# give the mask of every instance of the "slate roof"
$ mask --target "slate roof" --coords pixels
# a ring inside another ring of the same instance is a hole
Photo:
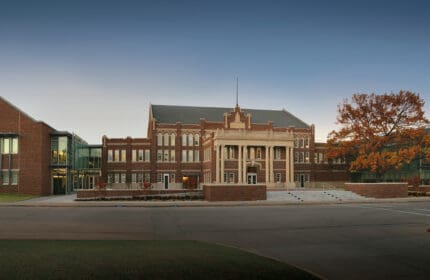
[[[160,123],[172,123],[181,122],[184,124],[197,124],[200,122],[200,118],[204,118],[207,121],[220,122],[224,122],[224,113],[233,111],[233,108],[209,107],[180,106],[166,105],[151,105],[152,113],[153,117]],[[247,109],[240,109],[246,114],[251,113],[251,123],[262,123],[266,124],[268,121],[272,121],[275,127],[288,127],[293,126],[297,128],[309,128],[310,126],[290,113],[284,110],[269,110]]]

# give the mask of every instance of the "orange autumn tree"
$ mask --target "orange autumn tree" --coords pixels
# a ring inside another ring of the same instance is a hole
[[[340,126],[339,130],[330,132],[328,139],[328,158],[345,158],[351,172],[368,170],[374,173],[380,178],[387,171],[391,169],[399,169],[404,165],[419,157],[424,156],[430,159],[430,138],[425,132],[425,127],[429,122],[423,112],[424,101],[419,95],[408,91],[400,91],[399,93],[381,94],[354,94],[350,103],[348,99],[338,106],[337,122]]]

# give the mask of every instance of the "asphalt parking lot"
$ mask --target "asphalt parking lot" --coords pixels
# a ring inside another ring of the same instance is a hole
[[[159,207],[155,208],[135,207],[0,207],[0,239],[7,239],[192,239],[232,245],[263,255],[279,259],[309,270],[329,279],[430,279],[430,235],[427,231],[430,226],[430,202],[408,202],[410,203],[305,205],[271,206],[201,207]]]

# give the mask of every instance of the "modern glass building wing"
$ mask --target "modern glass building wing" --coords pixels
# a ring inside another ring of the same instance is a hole
[[[89,145],[77,135],[66,132],[55,132],[51,134],[51,161],[50,165],[51,169],[51,181],[53,194],[67,194],[79,189],[87,189],[95,187],[99,180],[101,167],[101,145]]]

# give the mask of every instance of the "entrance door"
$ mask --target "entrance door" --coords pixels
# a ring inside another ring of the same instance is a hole
[[[66,190],[67,178],[65,174],[61,174],[57,173],[56,175],[55,172],[52,176],[53,192],[53,194],[57,195],[58,194],[65,194],[66,192]]]
[[[300,185],[303,189],[304,187],[305,177],[302,173],[300,176]]]
[[[163,181],[164,183],[164,188],[167,189],[168,189],[169,183],[169,174],[165,174],[163,175],[164,179]]]
[[[95,186],[95,176],[89,176],[88,179],[88,187],[89,189],[93,189]]]
[[[247,176],[247,180],[248,184],[256,184],[257,182],[257,174],[255,173],[248,173]]]

